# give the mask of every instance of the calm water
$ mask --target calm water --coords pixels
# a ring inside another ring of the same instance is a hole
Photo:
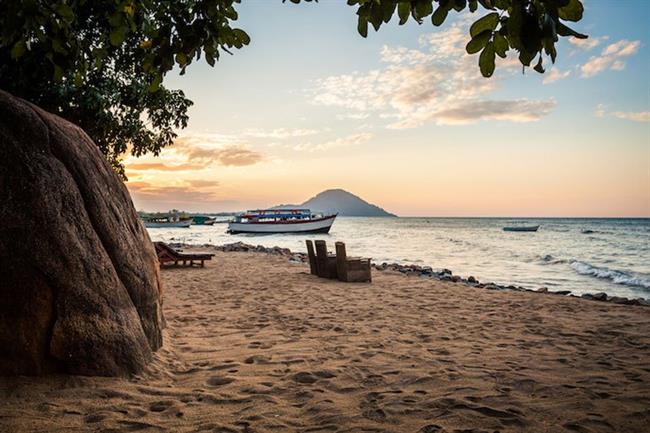
[[[544,286],[552,290],[570,290],[575,294],[605,292],[611,295],[650,299],[650,219],[530,219],[464,218],[366,218],[338,217],[329,235],[309,235],[310,239],[326,239],[330,244],[337,240],[345,241],[350,254],[372,257],[375,262],[393,262],[428,265],[435,269],[447,268],[464,277],[472,275],[484,282],[519,285],[534,289]],[[213,226],[193,226],[188,229],[148,229],[152,239],[193,244],[220,244],[240,241],[257,245],[286,247],[294,251],[305,251],[305,235],[230,235],[226,233],[227,224],[217,224]],[[502,227],[516,223],[541,226],[538,232],[532,233],[503,232]]]

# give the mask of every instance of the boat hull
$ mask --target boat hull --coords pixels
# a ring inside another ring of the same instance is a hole
[[[535,226],[525,227],[504,227],[503,230],[509,232],[535,232],[539,229],[539,225]]]
[[[181,221],[177,222],[144,222],[146,228],[189,228],[191,224],[191,221]]]
[[[317,219],[318,220],[273,222],[250,222],[244,223],[230,222],[228,228],[228,232],[232,234],[245,233],[260,233],[264,234],[281,233],[328,233],[335,219],[336,215],[326,217]]]

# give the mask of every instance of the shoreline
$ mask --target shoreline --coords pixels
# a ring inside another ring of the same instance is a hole
[[[213,248],[215,255],[203,268],[166,267],[161,270],[164,300],[162,305],[167,325],[163,332],[163,345],[143,372],[127,378],[56,375],[37,377],[0,377],[0,431],[61,433],[141,431],[152,432],[272,433],[276,432],[475,433],[645,432],[650,421],[650,322],[647,308],[586,301],[575,298],[481,289],[465,284],[433,278],[406,278],[401,271],[375,271],[372,283],[348,283],[312,276],[300,257],[280,248],[264,252],[227,251],[239,246]],[[187,247],[190,252],[209,248]]]
[[[404,264],[383,262],[380,264],[371,262],[372,268],[380,272],[389,271],[398,272],[406,276],[415,276],[419,277],[464,284],[471,287],[490,290],[524,292],[554,295],[600,302],[608,302],[623,305],[645,306],[650,308],[650,299],[642,298],[631,298],[615,296],[611,296],[604,292],[589,293],[578,296],[567,290],[552,291],[545,287],[534,290],[526,287],[490,282],[486,283],[478,281],[474,276],[463,277],[453,274],[452,270],[444,268],[436,272],[431,266],[424,266],[412,264]],[[210,248],[216,251],[229,252],[253,252],[285,256],[292,262],[308,263],[307,254],[302,252],[294,252],[289,249],[276,246],[268,247],[261,245],[253,245],[239,241],[220,245],[210,244],[201,244],[169,243],[171,247],[192,249],[201,248]]]

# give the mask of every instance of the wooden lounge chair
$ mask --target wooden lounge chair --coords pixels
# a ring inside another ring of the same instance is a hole
[[[187,266],[189,261],[189,266],[193,266],[196,262],[202,267],[204,267],[204,261],[211,260],[214,254],[208,253],[184,253],[176,251],[164,242],[154,242],[154,244],[161,267],[166,264],[173,263],[173,265],[178,265],[181,261],[183,266]]]
[[[311,240],[306,240],[306,243],[309,261],[310,269],[311,274],[316,275],[318,275],[318,267],[317,260],[313,244]]]
[[[334,254],[328,254],[326,244],[326,242],[322,240],[316,240],[315,243],[318,276],[324,278],[328,278],[332,279],[337,278],[337,274],[336,257]]]
[[[342,242],[335,242],[336,254],[336,258],[337,276],[340,281],[351,282],[371,282],[371,273],[370,258],[365,258],[347,257],[345,244]]]

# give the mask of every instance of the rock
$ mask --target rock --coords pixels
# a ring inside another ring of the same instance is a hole
[[[572,291],[564,290],[563,291],[559,291],[551,292],[552,294],[565,296],[570,294],[571,292]]]
[[[152,353],[162,345],[162,296],[156,255],[148,235],[137,215],[125,186],[103,157],[98,148],[79,127],[0,90],[0,270],[0,375],[24,374],[31,375],[58,372],[87,375],[126,375],[140,371],[152,357]]]
[[[611,302],[618,304],[629,304],[629,299],[625,297],[620,297],[614,296],[607,299]]]
[[[600,301],[607,301],[608,298],[606,293],[604,293],[600,292],[602,293],[597,293],[592,295],[592,299]]]
[[[537,288],[537,292],[542,293],[546,293],[548,292],[548,288],[546,287],[542,287],[538,289]]]
[[[454,276],[451,276],[451,281],[453,282],[457,282],[461,281],[461,277],[456,275],[452,275]]]
[[[585,299],[592,300],[594,299],[593,295],[586,293],[588,294],[583,294],[582,293],[581,298]]]
[[[467,282],[470,283],[474,284],[478,283],[478,281],[474,276],[470,276],[469,278],[468,276]]]

